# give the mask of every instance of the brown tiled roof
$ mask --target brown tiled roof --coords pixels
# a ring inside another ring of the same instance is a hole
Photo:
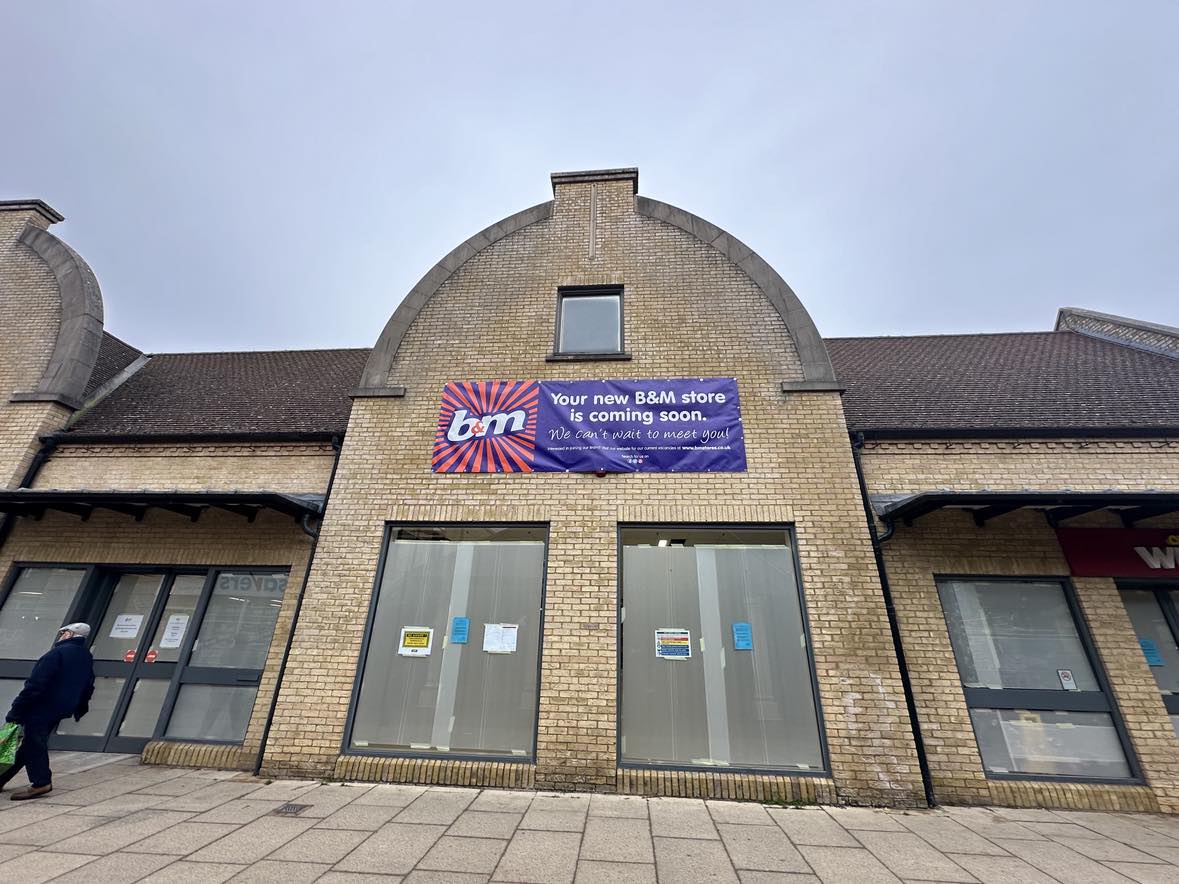
[[[100,387],[142,355],[140,351],[107,332],[104,332],[95,366],[84,391],[83,398],[87,399]]]
[[[883,435],[961,433],[1065,434],[1077,431],[1155,432],[1179,428],[1179,360],[1067,331],[1026,333],[827,339],[838,380],[846,386],[844,402],[850,429]],[[68,432],[75,437],[271,437],[343,434],[351,407],[348,392],[358,384],[368,349],[160,354],[84,416]],[[108,367],[138,352],[124,344],[125,352],[108,360]]]
[[[1006,430],[1047,433],[1087,430],[1156,431],[1179,427],[1179,360],[1067,331],[1047,332],[830,339],[826,341],[838,380],[846,387],[844,403],[850,429],[883,434],[890,431],[935,435],[937,430],[995,432]]]
[[[292,437],[312,435],[327,437],[345,432],[351,403],[347,393],[356,386],[368,354],[368,349],[169,354],[153,355],[148,363],[76,422],[65,437]]]

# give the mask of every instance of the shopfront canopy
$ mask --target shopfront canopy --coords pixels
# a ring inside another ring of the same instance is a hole
[[[320,516],[323,505],[323,496],[261,491],[208,492],[178,491],[102,491],[21,489],[0,492],[0,513],[41,518],[46,511],[52,510],[74,514],[86,521],[95,510],[107,510],[122,513],[141,521],[150,509],[162,509],[185,516],[195,522],[210,508],[231,512],[252,523],[260,510],[270,510],[293,517],[297,522],[307,516]]]
[[[942,509],[968,510],[979,527],[995,517],[1023,509],[1041,510],[1053,526],[1088,513],[1103,510],[1116,514],[1127,528],[1140,521],[1179,511],[1179,492],[1163,491],[1122,492],[1118,491],[1078,492],[1067,490],[1056,491],[929,491],[903,496],[872,496],[872,503],[876,513],[886,523],[911,525],[919,518]]]

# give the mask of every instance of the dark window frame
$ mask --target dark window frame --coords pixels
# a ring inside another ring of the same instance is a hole
[[[789,523],[619,522],[616,526],[616,729],[615,751],[616,765],[619,769],[652,770],[697,773],[749,774],[766,776],[811,777],[831,777],[831,763],[821,697],[814,657],[814,647],[806,593],[802,575],[796,526]],[[728,766],[724,767],[659,763],[624,762],[622,755],[623,667],[623,603],[622,532],[629,529],[664,530],[759,530],[782,531],[789,537],[792,563],[799,598],[817,726],[822,768],[802,770],[789,768]]]
[[[557,288],[556,310],[552,351],[546,358],[546,361],[607,361],[630,360],[632,355],[626,351],[625,294],[623,285],[592,285],[590,286],[566,286]],[[579,352],[575,351],[564,351],[561,346],[561,336],[564,304],[568,298],[616,296],[618,300],[619,320],[618,336],[619,344],[617,350]]]
[[[1179,595],[1179,582],[1169,581],[1129,580],[1117,580],[1116,584],[1120,594],[1121,590],[1148,591],[1153,593],[1167,624],[1171,631],[1173,640],[1179,645],[1179,604],[1175,603]],[[1163,694],[1159,692],[1169,716],[1179,715],[1179,693],[1171,694]]]
[[[1004,773],[990,771],[982,764],[986,779],[999,780],[1059,782],[1122,785],[1136,785],[1145,783],[1142,772],[1120,712],[1115,701],[1105,668],[1099,656],[1086,619],[1078,601],[1074,584],[1069,576],[1051,575],[1002,575],[935,573],[933,577],[948,641],[951,647],[965,704],[968,709],[1024,709],[1030,711],[1102,712],[1109,715],[1125,757],[1131,776],[1123,778],[1074,776],[1018,772]],[[942,582],[954,581],[996,583],[1048,583],[1060,586],[1084,653],[1099,687],[1099,692],[972,688],[961,683],[961,675],[940,590]],[[972,729],[981,764],[982,756],[974,721],[970,715]]]
[[[136,672],[153,637],[176,577],[204,575],[205,579],[176,661],[158,664],[162,670],[170,667],[169,684],[152,736],[146,738],[113,736],[101,738],[54,735],[55,746],[68,750],[72,748],[92,750],[93,740],[106,739],[109,751],[140,752],[144,743],[158,741],[199,744],[241,746],[245,739],[234,741],[171,737],[165,735],[182,684],[199,684],[259,687],[266,669],[248,670],[243,668],[189,667],[188,662],[220,573],[279,574],[289,577],[291,567],[223,564],[199,565],[171,565],[61,562],[22,560],[12,562],[0,590],[0,608],[5,603],[22,571],[31,568],[81,570],[85,574],[62,625],[82,619],[100,620],[111,600],[103,591],[104,583],[112,589],[121,574],[161,574],[161,585],[149,614],[152,627],[145,630],[137,649],[136,668],[126,677],[133,682],[145,676]],[[0,678],[26,679],[36,661],[22,661],[0,660]],[[124,686],[112,714],[110,727],[120,725],[133,697],[134,683]],[[103,677],[105,670],[114,672],[109,661],[95,661],[96,676]]]
[[[540,724],[540,696],[544,655],[544,633],[547,604],[547,584],[551,530],[551,523],[543,522],[390,520],[382,526],[380,555],[372,586],[362,641],[349,700],[341,744],[340,755],[348,756],[425,759],[503,764],[535,764]],[[397,530],[426,528],[460,529],[465,528],[506,528],[537,529],[542,531],[544,547],[539,606],[536,672],[536,693],[531,752],[525,755],[386,749],[352,746],[352,737],[361,686],[371,642],[377,604],[390,548]]]

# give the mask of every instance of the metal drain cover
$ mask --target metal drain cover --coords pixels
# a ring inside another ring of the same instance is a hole
[[[291,816],[295,816],[310,807],[312,805],[304,804],[288,803],[281,806],[272,812],[274,815]]]

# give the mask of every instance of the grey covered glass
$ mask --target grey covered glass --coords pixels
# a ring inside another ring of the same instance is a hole
[[[263,670],[287,581],[287,575],[227,572],[217,574],[216,583],[201,624],[189,663],[193,667],[235,668],[255,670]]]
[[[129,705],[118,730],[118,735],[123,737],[150,738],[154,733],[170,684],[167,679],[156,679],[140,678],[135,683]]]
[[[258,690],[256,686],[235,686],[192,684],[182,684],[166,730],[166,737],[170,739],[237,743],[244,739]]]
[[[939,590],[962,683],[966,687],[1007,689],[1066,690],[1060,670],[1070,671],[1077,691],[1096,691],[1100,689],[1083,646],[1061,585],[1055,582],[975,581],[950,580],[939,584]]]
[[[155,650],[157,654],[157,662],[178,662],[183,642],[191,627],[195,610],[206,580],[206,575],[179,575],[175,577],[169,592],[169,596],[148,650]]]
[[[86,573],[79,569],[41,568],[23,568],[0,609],[0,659],[21,660],[36,660],[49,650],[72,605]]]
[[[124,574],[119,577],[104,616],[93,636],[90,650],[95,660],[122,660],[127,652],[135,652],[139,645],[163,579],[161,574]]]
[[[669,764],[681,766],[821,770],[823,763],[811,662],[791,540],[784,529],[634,529],[622,531],[622,759],[631,764]],[[690,656],[668,656],[656,635],[667,629],[688,631]]]
[[[125,679],[113,677],[97,677],[95,681],[95,691],[89,702],[89,711],[76,723],[71,717],[64,720],[58,725],[57,734],[76,736],[102,737],[106,734],[116,707],[120,699]]]
[[[559,334],[558,353],[612,353],[621,351],[621,295],[617,293],[596,295],[562,295],[559,300]]]
[[[1108,713],[974,708],[970,712],[984,766],[988,772],[1121,779],[1130,777],[1131,773],[1111,717]]]
[[[1149,590],[1122,590],[1121,595],[1140,645],[1147,642],[1144,648],[1156,652],[1148,657],[1150,669],[1162,693],[1167,694],[1179,693],[1179,647],[1154,592]]]
[[[534,751],[541,602],[545,557],[544,530],[539,528],[418,528],[397,530],[388,544],[352,726],[350,746],[358,749],[530,757]],[[515,652],[494,654],[486,650],[487,626],[516,625]],[[427,653],[411,656],[400,653],[402,629],[432,630]],[[465,644],[452,633],[455,618],[465,618],[469,625]]]

